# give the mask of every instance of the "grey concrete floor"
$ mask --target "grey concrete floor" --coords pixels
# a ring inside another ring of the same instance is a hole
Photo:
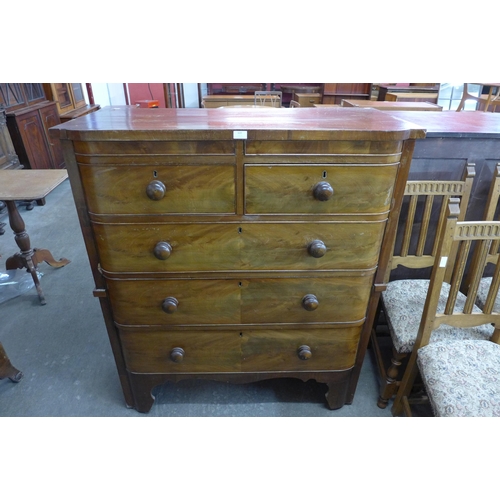
[[[333,411],[326,407],[324,397],[327,387],[312,380],[308,382],[291,379],[278,379],[249,384],[236,385],[210,381],[183,381],[176,384],[166,384],[155,389],[156,400],[150,412],[145,414],[126,408],[98,300],[92,296],[94,285],[69,183],[67,179],[46,197],[46,204],[27,211],[24,206],[19,208],[33,247],[49,249],[57,260],[63,256],[72,262],[66,266],[58,269],[43,263],[38,266],[43,275],[40,281],[48,304],[41,306],[35,288],[0,304],[0,339],[13,365],[25,375],[17,385],[8,379],[0,380],[0,416],[26,416],[47,417],[51,416],[152,417],[168,416],[187,417],[219,416],[300,417],[391,417],[390,406],[383,411],[377,407],[377,382],[373,360],[370,351],[366,356],[353,404]],[[5,233],[0,236],[0,270],[5,271],[5,259],[18,251],[5,213],[0,215],[0,222],[6,222]]]

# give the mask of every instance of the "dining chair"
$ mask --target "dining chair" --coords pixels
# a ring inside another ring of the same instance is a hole
[[[371,344],[378,370],[380,385],[377,405],[384,409],[395,394],[400,380],[400,370],[410,354],[418,332],[418,327],[428,289],[430,270],[433,266],[439,240],[438,236],[446,220],[448,202],[452,197],[461,199],[459,219],[464,221],[475,174],[475,165],[471,163],[465,166],[461,180],[457,181],[440,181],[436,180],[408,181],[405,188],[403,204],[407,208],[401,212],[398,224],[403,228],[402,235],[395,244],[385,278],[386,288],[381,294],[376,322],[371,333]],[[411,278],[390,280],[391,274],[399,266],[405,267]],[[457,245],[453,245],[449,259],[451,263],[456,255]],[[388,334],[381,327],[381,317],[385,318]],[[445,281],[449,281],[451,269],[446,274]],[[388,347],[391,353],[387,356]]]
[[[489,221],[499,220],[500,180],[500,163],[497,163],[494,173],[493,180],[490,186],[482,220]],[[488,275],[481,278],[479,285],[476,301],[476,305],[483,309],[486,302],[488,291],[492,281],[492,277]],[[500,252],[500,246],[499,242],[494,242],[490,247],[486,256],[486,264],[490,267],[485,271],[489,274],[492,267],[498,263]],[[476,247],[473,253],[472,261],[473,263],[482,258],[479,247]],[[494,307],[495,311],[500,311],[500,297],[497,296]],[[469,286],[468,277],[465,283],[465,287]]]
[[[392,408],[392,414],[412,416],[412,391],[418,373],[434,415],[441,417],[500,416],[500,313],[493,311],[494,300],[498,292],[500,281],[500,265],[496,265],[485,305],[482,310],[475,305],[477,289],[485,268],[486,254],[492,243],[500,241],[500,222],[492,221],[462,222],[458,220],[459,213],[458,200],[451,199],[446,223],[442,230],[416,340]],[[480,249],[481,259],[477,259],[468,271],[469,282],[466,295],[459,292],[472,242]],[[458,242],[459,246],[450,283],[445,289],[445,277],[453,245]]]
[[[281,107],[282,103],[282,91],[255,91],[254,98],[254,105],[265,105],[275,107]]]
[[[481,94],[477,96],[473,94],[469,90],[469,84],[464,82],[463,87],[463,91],[461,100],[456,110],[458,112],[464,110],[466,101],[468,100],[472,100],[476,102],[478,111],[494,111],[499,104],[500,106],[500,85],[496,87],[496,92],[497,93],[493,94],[493,87],[491,87],[489,93],[486,97]],[[480,87],[480,93],[482,90],[482,84]]]

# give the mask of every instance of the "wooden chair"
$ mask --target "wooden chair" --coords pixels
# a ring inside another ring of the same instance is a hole
[[[433,266],[439,240],[438,236],[446,219],[448,202],[451,197],[462,199],[459,220],[464,220],[475,174],[474,164],[466,164],[461,181],[408,181],[405,190],[404,203],[408,208],[405,222],[403,210],[398,224],[405,223],[401,241],[397,242],[398,252],[393,251],[385,279],[388,287],[381,293],[378,316],[379,320],[383,312],[390,336],[382,334],[378,319],[372,330],[371,343],[379,373],[380,387],[377,405],[381,408],[385,408],[398,389],[400,367],[411,352],[417,335],[419,322],[423,309],[429,283],[428,272]],[[413,279],[400,279],[389,282],[390,272],[400,265],[412,270],[417,277]],[[389,342],[392,354],[389,362],[384,354],[383,346]],[[430,221],[434,210],[438,211],[437,221]],[[420,270],[427,269],[426,279],[417,278],[423,274]],[[450,256],[452,261],[458,247],[455,245]],[[451,271],[446,276],[448,282]]]
[[[497,163],[493,179],[488,195],[482,220],[489,221],[499,220],[499,215],[497,214],[500,197],[500,163]],[[476,300],[476,304],[482,309],[486,302],[488,291],[492,280],[492,276],[484,276],[480,281]],[[486,264],[490,268],[496,265],[498,261],[500,253],[500,243],[494,242],[489,249],[486,258]],[[472,262],[477,265],[477,260],[482,258],[479,247],[474,250]],[[496,297],[494,309],[500,312],[500,297]],[[465,288],[469,287],[469,276],[465,281]]]
[[[281,107],[282,103],[282,91],[255,91],[254,98],[254,105],[265,105],[275,107]]]
[[[301,107],[300,103],[299,102],[295,100],[291,100],[290,103],[289,107],[291,108],[300,107]]]
[[[452,200],[448,217],[440,235],[439,244],[416,340],[392,408],[393,416],[404,414],[411,416],[411,390],[419,371],[429,401],[435,416],[500,416],[500,322],[500,313],[493,311],[493,306],[500,284],[500,265],[496,265],[485,305],[483,311],[474,304],[479,283],[484,271],[487,252],[492,243],[500,241],[500,222],[489,221],[471,222],[461,222],[457,219],[459,214],[458,201]],[[467,295],[461,293],[460,288],[472,242],[476,242],[482,256],[470,267]],[[451,256],[454,243],[459,243],[459,250],[454,265],[450,284],[446,286],[445,275],[448,268],[447,261]]]
[[[497,91],[495,95],[492,94],[493,87],[491,87],[488,96],[484,97],[483,95],[476,96],[470,93],[469,88],[467,83],[464,83],[462,97],[458,107],[456,111],[463,111],[467,100],[472,100],[476,102],[478,111],[495,111],[496,106],[500,105],[500,86],[497,87]]]

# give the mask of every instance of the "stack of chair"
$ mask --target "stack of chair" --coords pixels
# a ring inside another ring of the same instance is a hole
[[[378,404],[379,408],[385,408],[397,391],[401,378],[400,369],[412,351],[416,339],[429,285],[429,278],[389,280],[391,271],[402,265],[411,273],[421,274],[424,269],[429,273],[434,263],[439,241],[438,237],[446,221],[448,203],[451,198],[461,198],[461,209],[456,218],[460,221],[464,220],[475,174],[474,164],[466,164],[461,181],[407,181],[404,202],[409,207],[405,222],[402,210],[399,224],[405,223],[401,244],[397,241],[398,251],[393,253],[386,278],[387,289],[382,292],[378,317],[385,316],[390,336],[381,331],[380,325],[376,323],[372,331],[371,344],[377,363],[380,381]],[[389,342],[392,353],[390,361],[386,361],[385,346]],[[448,259],[451,264],[456,254],[457,245],[453,245]],[[445,275],[444,289],[450,281],[451,269]],[[436,223],[432,224],[436,207],[439,213]]]
[[[500,312],[494,309],[500,283],[500,263],[497,257],[491,278],[484,287],[484,302],[481,308],[476,305],[479,287],[483,283],[491,248],[497,246],[500,241],[500,221],[459,222],[459,216],[458,200],[451,200],[447,220],[440,233],[438,247],[416,340],[392,408],[393,415],[412,415],[413,388],[418,373],[435,416],[488,416],[500,416]],[[453,264],[449,286],[444,293],[445,276],[449,269],[448,260],[452,257],[453,247],[458,244],[458,252]],[[462,335],[442,335],[443,328],[452,329]],[[469,254],[473,248],[473,256],[466,274]],[[436,336],[441,331],[441,338]]]

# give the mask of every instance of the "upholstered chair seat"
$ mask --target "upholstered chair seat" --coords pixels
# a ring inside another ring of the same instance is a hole
[[[389,283],[386,290],[382,294],[382,298],[387,317],[387,323],[394,347],[397,352],[407,354],[411,352],[416,340],[422,315],[429,285],[429,280],[422,279],[416,280],[398,280]],[[448,325],[442,325],[432,332],[430,341],[433,342],[448,339],[460,340],[465,339],[473,339],[486,340],[490,339],[494,329],[491,325],[487,324],[469,328],[458,328]],[[450,285],[445,282],[442,287],[437,310],[438,314],[444,312],[449,293]],[[455,312],[463,309],[467,297],[459,292],[455,307]],[[475,305],[474,312],[482,312]]]
[[[500,344],[478,340],[464,340],[460,341],[441,338],[441,342],[434,342],[422,347],[418,351],[417,363],[432,408],[435,415],[441,417],[469,417],[473,416],[500,417]]]

